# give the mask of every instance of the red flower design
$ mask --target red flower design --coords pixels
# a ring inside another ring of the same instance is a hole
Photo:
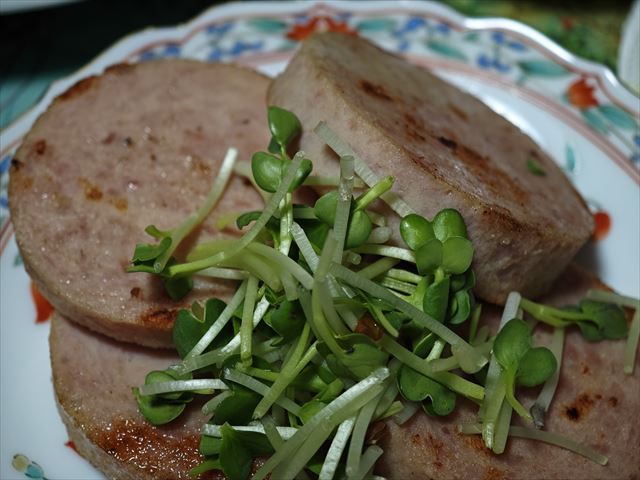
[[[593,94],[594,88],[588,84],[585,78],[582,78],[572,84],[567,91],[567,98],[572,105],[580,109],[585,109],[593,106],[597,106],[598,102]]]
[[[602,211],[598,211],[593,214],[594,221],[594,225],[593,240],[598,241],[604,239],[610,231],[611,227],[611,219],[608,213]]]
[[[36,323],[42,323],[48,320],[53,312],[53,307],[39,291],[33,282],[31,282],[31,293],[34,303],[36,310]]]
[[[297,24],[285,35],[291,40],[298,41],[302,41],[314,32],[319,31],[326,31],[339,32],[351,34],[357,34],[357,32],[353,29],[344,21],[338,21],[332,17],[324,16],[314,16],[305,24]]]
[[[65,446],[69,447],[77,453],[78,453],[75,443],[71,440],[67,440],[69,441],[65,442]]]

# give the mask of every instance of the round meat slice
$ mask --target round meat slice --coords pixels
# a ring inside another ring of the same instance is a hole
[[[417,66],[382,50],[360,37],[332,32],[315,34],[306,40],[283,74],[274,80],[268,94],[269,104],[287,108],[298,115],[305,130],[299,145],[313,161],[315,173],[335,176],[338,169],[337,157],[312,130],[322,120],[361,157],[379,176],[394,175],[396,192],[417,212],[431,219],[442,208],[457,208],[464,216],[475,251],[473,268],[477,276],[477,295],[493,303],[503,303],[510,291],[516,290],[529,297],[544,294],[591,234],[593,222],[585,203],[552,159],[524,133],[480,101]],[[391,214],[389,221],[399,242],[398,218]]]
[[[428,417],[421,411],[403,426],[397,426],[392,419],[386,422],[386,434],[379,435],[384,454],[376,465],[376,473],[387,478],[404,480],[490,478],[502,479],[561,478],[566,479],[635,478],[640,460],[640,431],[635,420],[640,403],[637,393],[640,388],[638,376],[625,376],[622,367],[624,341],[587,342],[572,328],[566,338],[559,385],[549,411],[545,416],[545,430],[567,436],[607,456],[609,465],[601,466],[576,454],[555,446],[519,438],[509,437],[506,452],[497,456],[486,450],[480,436],[457,434],[457,425],[475,422],[478,406],[459,398],[455,412],[446,417]],[[54,385],[61,414],[69,433],[79,452],[111,478],[126,479],[187,479],[187,471],[202,460],[197,450],[199,430],[206,420],[194,403],[173,423],[160,427],[149,425],[138,412],[130,389],[141,384],[150,370],[163,370],[179,360],[177,356],[163,351],[117,342],[83,328],[55,313],[52,322],[50,344]],[[590,288],[603,286],[593,276],[579,269],[571,268],[557,281],[553,295],[542,300],[559,306],[575,302]],[[490,305],[484,312],[481,322],[496,327],[499,321],[500,311]],[[538,326],[534,343],[538,346],[548,344],[551,331]],[[517,392],[526,407],[533,403],[540,389]],[[513,423],[521,423],[514,415]]]
[[[480,436],[457,433],[457,425],[477,423],[478,405],[459,398],[456,410],[448,417],[433,417],[420,413],[401,426],[388,422],[388,435],[382,443],[385,453],[378,465],[378,473],[387,478],[410,480],[438,479],[465,480],[470,478],[523,480],[530,479],[637,479],[640,463],[640,429],[636,420],[640,404],[640,377],[625,375],[623,371],[624,341],[587,342],[576,327],[567,328],[558,386],[549,409],[545,416],[545,431],[567,437],[608,457],[608,464],[603,466],[568,450],[542,442],[509,436],[504,454],[496,455],[486,448]],[[607,289],[596,277],[571,264],[554,285],[551,293],[542,298],[542,303],[560,306],[576,304],[590,288]],[[502,313],[495,307],[487,305],[480,324],[489,324],[495,333]],[[539,394],[540,388],[518,388],[518,398],[528,410]],[[549,345],[553,330],[539,325],[535,330],[534,345]],[[513,413],[512,424],[534,428]],[[636,358],[636,372],[640,365],[640,359]]]
[[[254,152],[265,148],[269,141],[265,103],[268,78],[246,68],[176,59],[110,67],[103,75],[86,78],[58,97],[34,125],[13,159],[9,189],[11,215],[24,264],[41,291],[59,312],[75,321],[117,339],[157,347],[171,347],[171,329],[177,310],[195,300],[213,296],[225,298],[233,293],[234,284],[222,281],[202,282],[180,302],[170,300],[158,278],[145,273],[125,273],[137,243],[155,242],[143,230],[151,223],[163,231],[176,227],[201,205],[217,175],[228,147],[238,148],[240,160],[247,161]],[[199,230],[185,240],[187,244],[203,238],[225,234],[216,230],[216,220],[231,213],[263,208],[261,196],[242,178],[233,176],[217,207]]]
[[[164,370],[172,363],[178,362],[179,358],[169,351],[147,348],[118,342],[88,330],[55,313],[52,318],[50,347],[54,384],[59,411],[77,451],[108,477],[125,480],[152,479],[189,480],[188,471],[204,460],[198,450],[200,430],[206,419],[196,405],[190,405],[177,420],[167,425],[156,427],[148,423],[138,411],[131,389],[144,383],[145,374],[153,370]],[[208,478],[224,478],[213,474]]]

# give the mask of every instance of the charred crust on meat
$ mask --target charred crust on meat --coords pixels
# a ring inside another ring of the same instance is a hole
[[[135,467],[150,474],[154,474],[160,470],[172,469],[187,470],[194,467],[202,461],[202,457],[198,450],[200,436],[196,434],[178,438],[165,432],[161,427],[155,427],[145,422],[131,419],[118,419],[110,424],[108,428],[101,429],[93,432],[95,437],[95,443],[106,452],[119,461],[125,463],[133,463]]]
[[[146,326],[152,327],[167,331],[171,329],[177,315],[177,310],[161,309],[157,309],[153,308],[143,313],[140,317],[141,322]]]
[[[447,138],[440,135],[437,139],[441,144],[450,149],[455,151],[456,150],[458,146],[456,141]]]
[[[481,436],[473,435],[466,435],[460,434],[463,439],[471,448],[488,456],[491,456],[492,454],[491,450],[487,448]]]
[[[47,144],[45,140],[41,139],[37,141],[32,145],[31,150],[36,153],[35,154],[39,155],[43,155],[47,149]]]
[[[383,86],[374,84],[365,79],[361,79],[358,83],[360,87],[367,95],[384,100],[389,101],[393,99],[386,91]]]
[[[99,77],[95,76],[91,76],[86,78],[79,81],[72,86],[58,97],[61,100],[68,100],[84,93],[90,89],[96,86],[100,81]]]
[[[489,467],[486,471],[484,476],[482,480],[503,480],[505,477],[505,472],[497,468],[493,467]]]
[[[564,412],[567,419],[571,421],[580,421],[583,417],[587,415],[593,406],[595,401],[589,394],[583,393],[577,397],[573,403],[565,406]]]
[[[464,111],[460,109],[456,106],[450,103],[449,102],[449,106],[452,112],[462,120],[466,122],[467,120],[468,122],[468,115]]]
[[[79,183],[84,189],[85,198],[88,200],[97,201],[101,200],[103,196],[103,193],[98,186],[95,185],[87,179],[79,176],[78,181]]]
[[[117,135],[113,132],[111,132],[100,142],[103,144],[107,145],[112,143],[116,136]]]
[[[613,396],[612,396],[608,398],[608,403],[610,407],[615,407],[618,405],[619,401],[617,397]]]
[[[134,287],[130,290],[130,294],[132,298],[142,299],[143,297],[142,291],[140,287]]]
[[[118,198],[113,198],[108,201],[112,205],[118,210],[122,212],[126,211],[128,208],[128,201],[126,198],[120,197],[116,197]]]
[[[210,166],[197,155],[190,155],[191,160],[190,164],[192,169],[198,172],[203,174],[208,175],[210,171]]]
[[[122,74],[129,73],[133,67],[133,65],[128,63],[121,62],[110,66],[106,68],[105,73],[118,74]]]

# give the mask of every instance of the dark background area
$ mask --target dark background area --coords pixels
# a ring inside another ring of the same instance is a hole
[[[61,6],[0,15],[0,127],[4,127],[27,106],[36,102],[51,82],[76,70],[125,35],[152,26],[166,26],[175,25],[189,20],[210,6],[221,2],[206,0],[85,0]],[[541,31],[574,53],[607,65],[615,71],[615,66],[621,26],[631,6],[631,0],[584,1],[530,0],[446,0],[445,3],[470,16],[503,16],[521,21]]]

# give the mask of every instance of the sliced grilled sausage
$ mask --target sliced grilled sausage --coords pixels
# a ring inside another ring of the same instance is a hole
[[[454,413],[446,417],[429,417],[422,413],[416,415],[402,427],[388,421],[388,435],[382,445],[385,451],[378,472],[388,478],[411,480],[437,479],[464,480],[471,478],[486,479],[568,479],[597,480],[605,478],[636,479],[640,471],[640,426],[635,419],[640,408],[640,379],[637,373],[631,377],[623,373],[624,341],[587,342],[575,327],[570,327],[566,334],[559,384],[549,410],[545,416],[544,430],[568,437],[607,456],[610,462],[604,467],[567,450],[541,442],[509,437],[505,454],[497,455],[486,449],[480,435],[464,435],[457,432],[457,425],[477,422],[478,406],[466,401],[460,402]],[[596,277],[571,264],[555,283],[551,293],[543,298],[542,302],[560,306],[576,304],[590,288],[606,288]],[[501,311],[489,305],[481,323],[491,325],[496,333]],[[527,409],[533,404],[541,388],[518,390],[518,397]],[[539,325],[535,330],[534,345],[549,345],[552,331]],[[512,423],[534,428],[520,420],[514,412]],[[640,363],[636,358],[636,373]]]
[[[180,302],[170,301],[157,277],[144,273],[125,273],[136,244],[154,241],[143,230],[152,223],[162,230],[174,228],[199,207],[215,179],[228,147],[235,146],[244,162],[269,143],[264,100],[269,80],[256,72],[235,66],[174,59],[110,67],[103,75],[86,78],[58,97],[33,126],[15,156],[9,186],[11,213],[18,244],[29,274],[56,309],[71,319],[114,338],[150,346],[170,347],[171,329],[177,309],[197,299],[212,296],[227,297],[235,286],[223,281],[197,283],[193,293]],[[261,196],[241,178],[234,177],[215,211],[185,243],[222,234],[215,228],[216,220],[225,214],[263,208]]]
[[[545,292],[592,233],[592,219],[584,202],[550,157],[525,134],[480,101],[422,69],[355,36],[336,33],[320,33],[306,40],[283,74],[274,80],[269,90],[268,102],[291,110],[300,116],[304,129],[300,147],[313,159],[316,173],[334,175],[337,169],[336,157],[312,131],[319,121],[325,121],[379,176],[392,175],[396,178],[395,190],[419,213],[430,218],[443,208],[454,207],[463,214],[476,251],[474,267],[478,279],[477,294],[492,303],[502,303],[509,291],[517,290],[532,298]],[[536,175],[526,167],[530,159],[546,174]],[[392,224],[397,227],[398,218],[391,218]]]
[[[510,437],[505,454],[495,456],[485,449],[480,437],[457,434],[457,424],[474,422],[478,406],[459,399],[455,412],[447,417],[427,417],[422,411],[401,427],[390,420],[386,422],[386,434],[378,436],[385,453],[377,465],[377,473],[391,479],[413,480],[487,478],[504,479],[559,478],[565,479],[636,478],[640,462],[640,430],[635,419],[640,405],[638,376],[625,376],[622,370],[623,341],[587,343],[576,330],[570,330],[566,339],[559,386],[546,419],[546,430],[568,436],[608,456],[609,464],[603,467],[561,448],[529,440]],[[117,342],[89,331],[56,314],[53,319],[50,344],[55,391],[64,422],[79,451],[110,478],[126,479],[167,478],[178,479],[187,478],[187,471],[200,461],[197,446],[198,428],[206,420],[194,406],[174,424],[158,428],[147,424],[137,411],[130,388],[142,384],[146,373],[152,370],[162,370],[179,359],[171,354]],[[596,278],[580,269],[570,267],[556,283],[553,294],[542,299],[559,306],[574,303],[590,288],[603,286]],[[500,311],[495,307],[488,307],[483,315],[482,323],[497,327]],[[534,344],[543,345],[549,340],[550,332],[538,327]],[[539,389],[517,394],[526,406],[530,406]]]

